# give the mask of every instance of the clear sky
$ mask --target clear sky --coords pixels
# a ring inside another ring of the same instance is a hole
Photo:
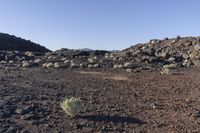
[[[0,0],[0,32],[8,33],[14,35],[39,43],[53,50],[55,50],[63,47],[68,48],[84,48],[101,49],[114,50],[123,49],[137,43],[147,42],[151,39],[157,38],[161,39],[165,37],[176,37],[177,35],[186,36],[200,36],[200,0]]]

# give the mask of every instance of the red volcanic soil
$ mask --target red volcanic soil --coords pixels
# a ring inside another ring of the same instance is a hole
[[[93,71],[84,71],[60,70],[54,69],[46,70],[38,68],[29,68],[27,69],[0,70],[0,132],[43,133],[41,132],[50,133],[85,133],[96,132],[101,133],[106,132],[111,133],[126,132],[143,133],[150,132],[155,133],[168,132],[170,133],[177,132],[181,133],[186,132],[200,132],[200,75],[198,67],[189,70],[185,69],[180,71],[178,75],[162,75],[158,72],[143,71],[140,73],[128,73],[113,71],[107,72],[101,71],[97,72]],[[60,102],[66,98],[73,97],[81,97],[84,102],[84,110],[75,118],[69,118],[60,107]]]

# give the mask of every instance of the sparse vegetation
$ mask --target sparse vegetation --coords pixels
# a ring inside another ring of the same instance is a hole
[[[83,107],[83,102],[79,99],[81,98],[76,98],[72,97],[72,98],[64,100],[64,101],[60,103],[61,107],[65,112],[66,113],[70,116],[73,117],[77,116],[80,111],[82,111]]]

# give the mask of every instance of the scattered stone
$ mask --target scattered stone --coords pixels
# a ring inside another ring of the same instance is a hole
[[[200,111],[196,111],[195,115],[194,116],[198,118],[200,117]]]
[[[89,63],[88,68],[93,68],[93,66],[94,65],[90,64]]]
[[[94,59],[93,58],[89,58],[88,61],[89,63],[93,63],[94,61]]]
[[[0,62],[2,64],[6,64],[7,62],[3,60]]]
[[[163,69],[173,69],[177,68],[178,64],[170,64],[169,65],[165,65],[164,64]]]
[[[150,39],[150,44],[154,44],[159,42],[161,40],[156,39],[152,39],[151,41]]]
[[[15,62],[13,60],[9,60],[8,62],[9,64],[13,64]]]
[[[64,57],[60,59],[62,60],[60,61],[64,61],[68,59]]]
[[[25,114],[27,115],[22,115],[21,118],[23,120],[37,120],[41,118],[37,115],[33,114]]]
[[[101,65],[97,64],[94,64],[93,67],[95,68],[97,68]]]
[[[163,109],[164,108],[164,104],[160,103],[152,103],[151,105],[153,109]]]
[[[39,64],[40,63],[43,61],[40,59],[36,59],[34,62]]]
[[[187,60],[184,60],[182,64],[184,67],[188,67],[191,66],[191,62],[190,61],[186,59]]]
[[[44,66],[47,68],[55,67],[53,66],[55,65],[51,62],[49,63],[48,63]]]
[[[24,53],[26,54],[24,55],[30,56],[28,57],[33,57],[34,55],[34,53],[29,51],[28,51]]]
[[[7,52],[7,54],[5,56],[5,60],[7,61],[11,60],[15,60],[15,58],[17,55],[13,52]]]
[[[72,61],[69,60],[66,60],[65,59],[64,64],[68,64]]]
[[[22,67],[30,67],[30,63],[26,61],[23,61],[22,63]]]
[[[126,72],[130,73],[134,71],[133,70],[129,68],[130,69],[126,69]]]
[[[60,68],[61,66],[59,62],[55,62],[54,65],[55,68]]]
[[[125,69],[126,68],[132,67],[132,63],[128,62],[127,61],[124,65]]]
[[[104,57],[106,59],[108,59],[110,57],[109,53],[106,53]]]
[[[115,68],[113,69],[119,69],[123,68],[123,65],[121,64],[120,65],[116,65],[112,66]]]
[[[78,68],[79,66],[79,65],[73,62],[71,62],[70,67],[71,68]]]
[[[177,71],[175,69],[163,68],[160,73],[163,75],[165,74],[168,75],[176,75],[177,73]]]
[[[47,68],[47,63],[44,63],[42,66],[42,68]]]
[[[21,115],[26,113],[26,110],[19,108],[21,109],[16,109],[15,113]]]
[[[168,60],[168,61],[173,62],[176,60],[174,57],[170,57]]]

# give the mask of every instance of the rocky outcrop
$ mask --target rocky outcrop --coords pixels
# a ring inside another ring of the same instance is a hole
[[[151,40],[147,43],[135,45],[121,51],[113,51],[91,50],[86,50],[78,49],[80,50],[68,49],[62,49],[52,52],[43,53],[39,52],[34,52],[26,51],[22,52],[18,51],[11,52],[7,51],[0,51],[0,58],[1,64],[8,65],[15,64],[15,66],[21,66],[25,68],[32,67],[40,67],[48,69],[101,69],[105,69],[122,70],[128,72],[139,72],[143,70],[159,70],[163,74],[172,74],[176,73],[176,69],[183,67],[200,66],[200,37],[182,37],[178,36],[178,37],[170,39],[166,38],[162,40],[156,39]]]

